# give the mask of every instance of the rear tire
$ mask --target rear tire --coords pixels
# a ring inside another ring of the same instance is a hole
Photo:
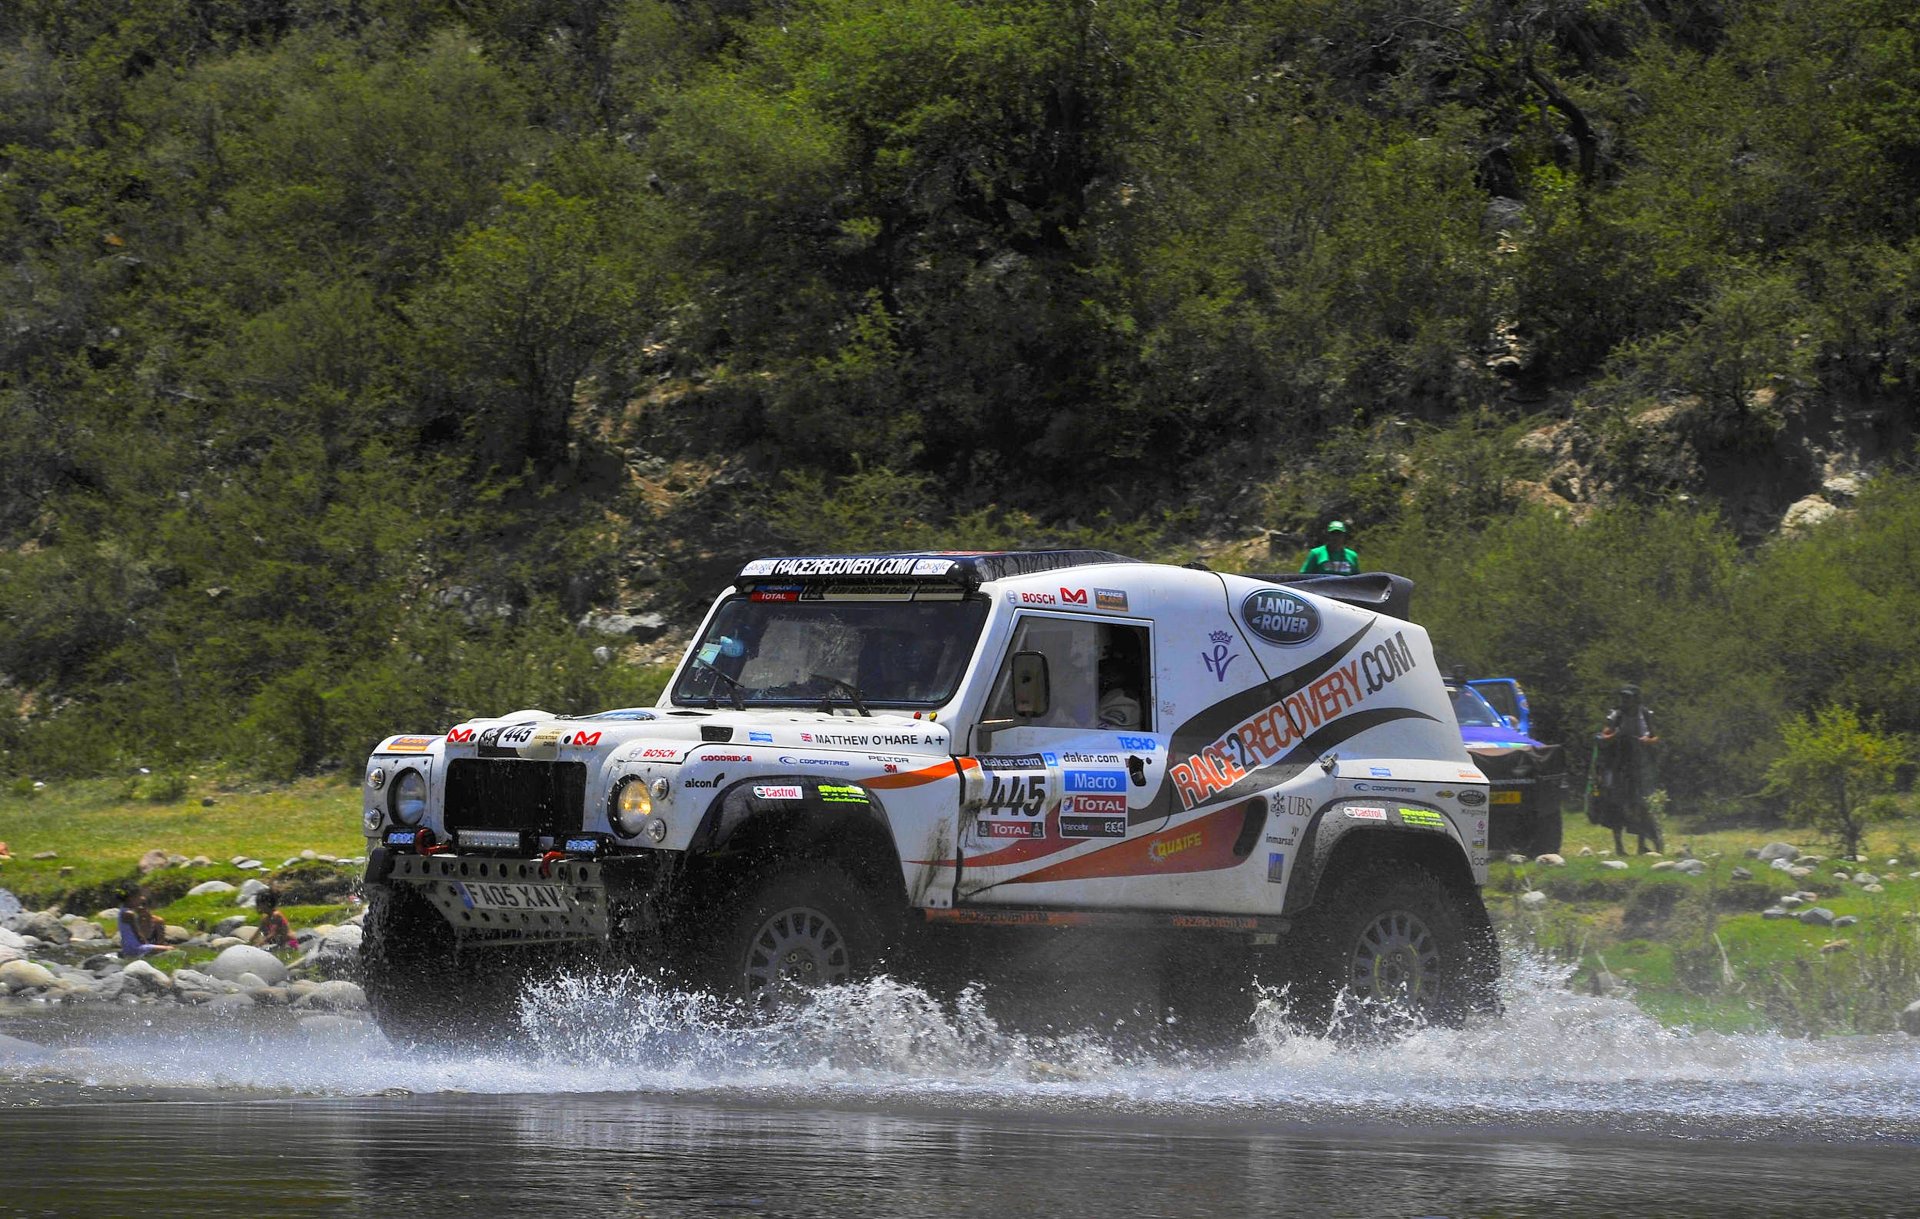
[[[1370,1010],[1387,1014],[1405,1013],[1431,1024],[1458,1027],[1472,1011],[1494,1008],[1497,959],[1483,916],[1475,918],[1477,903],[1419,866],[1397,864],[1365,866],[1338,880],[1297,928],[1295,1015],[1314,1025],[1327,1025],[1343,992]]]
[[[1534,857],[1544,854],[1560,852],[1564,839],[1563,813],[1556,808],[1551,810],[1544,810],[1536,813],[1533,822],[1530,848],[1528,854]]]
[[[716,922],[716,933],[703,954],[710,962],[709,985],[723,997],[739,1000],[755,1013],[767,1013],[817,988],[861,981],[879,975],[898,948],[901,937],[900,920],[882,910],[869,893],[845,871],[831,864],[808,864],[774,872],[743,885]]]

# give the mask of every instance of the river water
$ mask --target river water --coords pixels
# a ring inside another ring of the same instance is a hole
[[[396,1051],[367,1023],[260,1009],[234,1021],[173,1007],[0,1009],[0,1071],[0,1215],[469,1215],[801,1216],[1680,1215],[1920,1215],[1920,1041],[1900,1036],[1808,1040],[1666,1031],[1622,1000],[1569,994],[1553,970],[1522,965],[1509,979],[1504,1016],[1468,1030],[1418,1030],[1393,1043],[1353,1044],[1294,1031],[1269,1004],[1244,1046],[1201,1053],[1180,1049],[1179,1030],[1057,1034],[1001,1026],[963,996],[956,1008],[886,982],[834,993],[764,1029],[741,1030],[718,1020],[702,1002],[634,979],[577,979],[540,988],[522,1002],[527,1034],[510,1047],[449,1045],[432,1053]]]

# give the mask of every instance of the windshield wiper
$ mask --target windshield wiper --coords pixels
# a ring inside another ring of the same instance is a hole
[[[743,692],[744,687],[738,680],[720,670],[708,660],[696,655],[693,661],[727,684],[730,701],[735,709],[741,711],[747,710]],[[709,709],[717,709],[717,697],[710,693],[707,700]]]
[[[859,689],[851,683],[840,678],[817,674],[811,674],[812,679],[824,683],[831,689],[836,689],[843,692],[863,716],[871,717],[871,713],[866,705]],[[830,712],[832,707],[832,693],[822,696],[820,708],[823,712]]]

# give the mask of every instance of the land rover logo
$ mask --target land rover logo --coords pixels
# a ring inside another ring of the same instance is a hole
[[[1317,634],[1320,622],[1317,610],[1304,599],[1286,590],[1269,588],[1253,591],[1242,601],[1241,616],[1248,629],[1261,639],[1277,645],[1297,645],[1308,641]]]
[[[1468,789],[1460,792],[1458,797],[1459,801],[1463,806],[1474,807],[1485,803],[1486,798],[1485,794],[1475,789]]]

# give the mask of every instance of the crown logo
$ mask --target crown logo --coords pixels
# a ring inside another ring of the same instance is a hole
[[[1231,633],[1223,630],[1217,630],[1210,633],[1209,639],[1216,644],[1228,644],[1232,642],[1234,637]]]

